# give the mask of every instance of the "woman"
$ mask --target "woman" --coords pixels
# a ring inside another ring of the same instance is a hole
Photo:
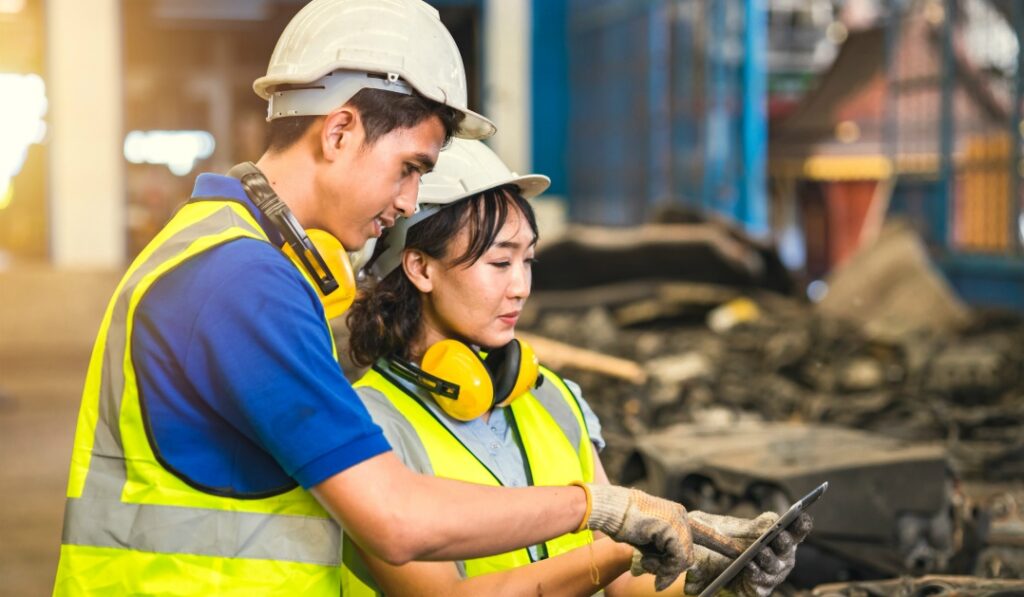
[[[483,143],[455,140],[420,188],[421,211],[397,225],[380,244],[369,267],[381,280],[358,299],[349,313],[351,359],[360,365],[374,365],[355,385],[373,417],[405,463],[420,472],[486,484],[513,486],[608,482],[596,452],[602,445],[600,426],[575,385],[538,366],[530,348],[514,338],[516,321],[530,292],[532,266],[538,235],[533,211],[526,199],[543,192],[550,182],[544,176],[516,176]],[[634,559],[634,549],[583,530],[528,549],[464,562],[417,562],[397,567],[365,555],[349,540],[344,545],[343,595],[484,595],[511,594],[589,595],[604,587],[608,596],[654,594],[653,577],[626,575]],[[802,536],[786,533],[779,551],[758,560],[767,571],[755,566],[741,576],[740,593],[764,594],[780,582],[792,567],[792,552]],[[673,594],[700,590],[728,560],[698,549],[695,560],[703,569],[675,582]],[[775,518],[770,515],[737,523],[745,529],[732,534],[748,543]]]

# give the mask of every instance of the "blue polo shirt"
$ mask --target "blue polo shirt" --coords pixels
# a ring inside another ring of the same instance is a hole
[[[390,449],[379,427],[372,420],[333,357],[330,332],[324,322],[324,312],[316,292],[278,248],[256,239],[238,239],[201,253],[157,280],[139,304],[134,322],[132,352],[149,438],[162,464],[192,486],[215,494],[239,497],[258,497],[284,491],[298,483],[306,489],[349,467]],[[245,204],[275,245],[282,243],[280,235],[248,199],[238,180],[224,176],[202,173],[196,182],[192,200],[226,198]]]

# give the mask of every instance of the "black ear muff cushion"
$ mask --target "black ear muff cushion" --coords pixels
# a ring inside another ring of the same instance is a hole
[[[489,353],[484,362],[487,369],[491,376],[494,389],[494,397],[493,404],[496,405],[507,399],[516,385],[521,363],[521,350],[518,340],[513,339],[510,343]]]

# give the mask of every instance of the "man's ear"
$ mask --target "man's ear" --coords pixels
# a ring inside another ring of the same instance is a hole
[[[337,158],[343,147],[354,141],[355,134],[360,125],[358,113],[352,109],[344,106],[326,115],[320,134],[320,146],[325,160],[332,161]]]
[[[407,277],[411,282],[420,292],[427,293],[431,292],[433,288],[433,275],[434,261],[421,252],[413,249],[403,251],[401,265]]]

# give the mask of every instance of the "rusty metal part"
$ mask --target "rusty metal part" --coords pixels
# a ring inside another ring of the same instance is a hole
[[[707,548],[734,559],[742,553],[746,546],[740,542],[733,538],[720,533],[712,527],[703,524],[691,518],[689,522],[693,543]]]

